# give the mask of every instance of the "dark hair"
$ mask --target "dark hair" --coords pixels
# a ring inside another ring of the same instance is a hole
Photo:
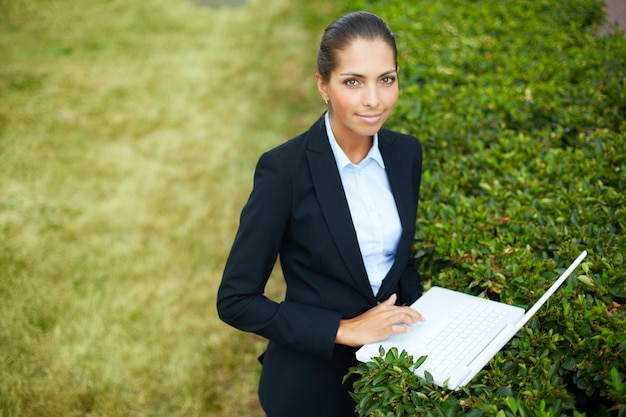
[[[323,80],[328,81],[331,73],[337,65],[336,55],[336,51],[341,50],[347,47],[349,43],[358,38],[369,40],[380,39],[384,41],[392,48],[394,56],[394,61],[397,67],[397,49],[394,36],[390,29],[383,19],[373,13],[365,12],[351,12],[337,19],[326,28],[320,42],[317,59],[317,69]]]

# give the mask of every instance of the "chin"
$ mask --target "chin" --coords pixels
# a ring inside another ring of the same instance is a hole
[[[382,127],[382,124],[374,126],[369,126],[368,128],[364,129],[362,129],[359,133],[361,136],[370,137],[379,132]]]

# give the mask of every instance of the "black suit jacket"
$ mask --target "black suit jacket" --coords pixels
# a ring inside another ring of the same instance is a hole
[[[379,145],[403,229],[397,250],[396,260],[375,297],[369,283],[337,167],[327,136],[324,119],[320,118],[307,132],[262,155],[256,168],[253,191],[241,214],[240,225],[229,256],[218,292],[217,307],[221,319],[238,329],[256,333],[270,340],[262,359],[263,367],[259,390],[261,403],[269,417],[300,417],[307,416],[344,417],[354,415],[354,403],[347,393],[351,386],[341,386],[341,381],[350,366],[355,366],[354,349],[334,344],[340,319],[356,317],[397,292],[399,304],[409,304],[418,298],[422,290],[420,278],[410,260],[413,240],[421,177],[422,149],[416,138],[382,129],[379,133]],[[286,286],[286,297],[282,303],[264,297],[264,288],[275,263],[279,255]]]

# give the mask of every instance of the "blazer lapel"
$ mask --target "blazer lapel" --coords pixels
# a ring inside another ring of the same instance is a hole
[[[413,192],[410,189],[411,180],[406,178],[407,172],[403,169],[403,164],[397,162],[403,158],[402,153],[398,154],[397,146],[394,150],[393,143],[396,139],[385,131],[379,132],[379,146],[383,159],[385,162],[385,167],[402,226],[402,234],[398,246],[398,250],[396,254],[396,260],[384,280],[378,293],[377,299],[384,299],[391,295],[389,291],[395,287],[397,282],[406,267],[406,263],[396,261],[399,259],[409,259],[412,246],[411,241],[414,237],[410,231],[414,230],[414,225],[416,214],[411,212],[411,205],[409,199]]]
[[[307,138],[308,142],[307,157],[316,194],[322,210],[322,214],[344,262],[348,266],[357,287],[375,303],[375,299],[362,259],[358,241],[337,167],[326,133],[324,119],[322,118],[309,130]]]

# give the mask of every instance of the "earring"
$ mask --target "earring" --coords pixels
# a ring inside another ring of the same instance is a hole
[[[329,100],[327,99],[323,101],[326,103],[324,104],[328,105],[329,104]]]

